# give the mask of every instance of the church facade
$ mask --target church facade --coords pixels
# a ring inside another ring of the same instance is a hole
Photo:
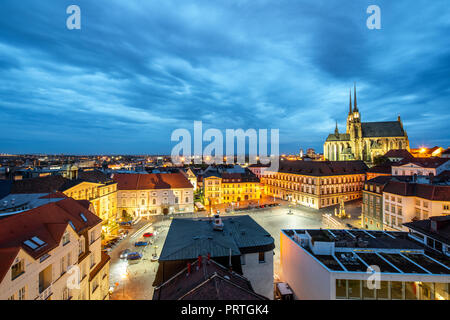
[[[399,115],[397,121],[375,122],[361,122],[361,116],[358,109],[356,91],[356,86],[355,84],[354,93],[353,109],[352,106],[352,95],[350,89],[350,96],[349,111],[347,119],[346,133],[339,133],[337,122],[335,132],[329,135],[324,144],[324,158],[331,161],[362,160],[371,164],[374,158],[379,155],[383,155],[390,150],[395,149],[405,149],[409,151],[409,140]]]

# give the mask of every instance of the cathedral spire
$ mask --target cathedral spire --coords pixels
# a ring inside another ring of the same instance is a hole
[[[338,137],[339,137],[338,124],[336,119],[335,135]]]
[[[351,90],[350,88],[349,97],[349,115],[352,114],[352,101],[351,94]]]
[[[354,84],[354,107],[353,112],[359,112],[357,107],[357,103],[356,88],[356,81]]]

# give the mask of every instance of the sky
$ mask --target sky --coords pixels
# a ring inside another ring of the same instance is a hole
[[[345,131],[349,91],[356,81],[359,109],[363,121],[394,121],[400,114],[412,147],[438,145],[447,148],[450,144],[450,11],[447,0],[356,0],[194,0],[98,0],[94,1],[74,0],[2,0],[0,6],[0,153],[133,154],[169,154],[176,143],[171,141],[171,133],[179,127],[193,131],[194,121],[203,121],[203,129],[280,129],[280,153],[298,153],[300,148],[314,148],[321,153],[327,134],[334,132],[336,120],[341,132]],[[73,3],[81,8],[81,30],[68,30],[66,8]],[[368,5],[378,5],[381,10],[381,30],[369,30],[366,25]]]

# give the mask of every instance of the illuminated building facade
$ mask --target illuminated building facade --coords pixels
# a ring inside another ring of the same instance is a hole
[[[365,173],[368,169],[364,162],[360,161],[282,161],[278,172],[266,171],[262,178],[267,195],[293,202],[306,206],[318,209],[338,204],[341,197],[345,201],[361,198],[363,185],[365,180]]]
[[[351,92],[350,95],[350,103],[346,129],[346,133],[339,133],[338,127],[336,122],[335,133],[329,135],[324,144],[324,158],[331,161],[358,160],[362,160],[371,164],[376,156],[384,155],[388,151],[392,149],[404,149],[409,150],[409,142],[406,130],[404,130],[402,122],[399,116],[397,121],[375,122],[361,122],[361,116],[357,106],[356,87],[355,85],[354,98],[354,104],[352,110]]]

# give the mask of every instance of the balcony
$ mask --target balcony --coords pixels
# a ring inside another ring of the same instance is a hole
[[[52,289],[52,285],[50,285],[46,288],[45,289],[40,286],[39,288],[39,292],[40,292],[36,300],[46,300],[53,294]]]

